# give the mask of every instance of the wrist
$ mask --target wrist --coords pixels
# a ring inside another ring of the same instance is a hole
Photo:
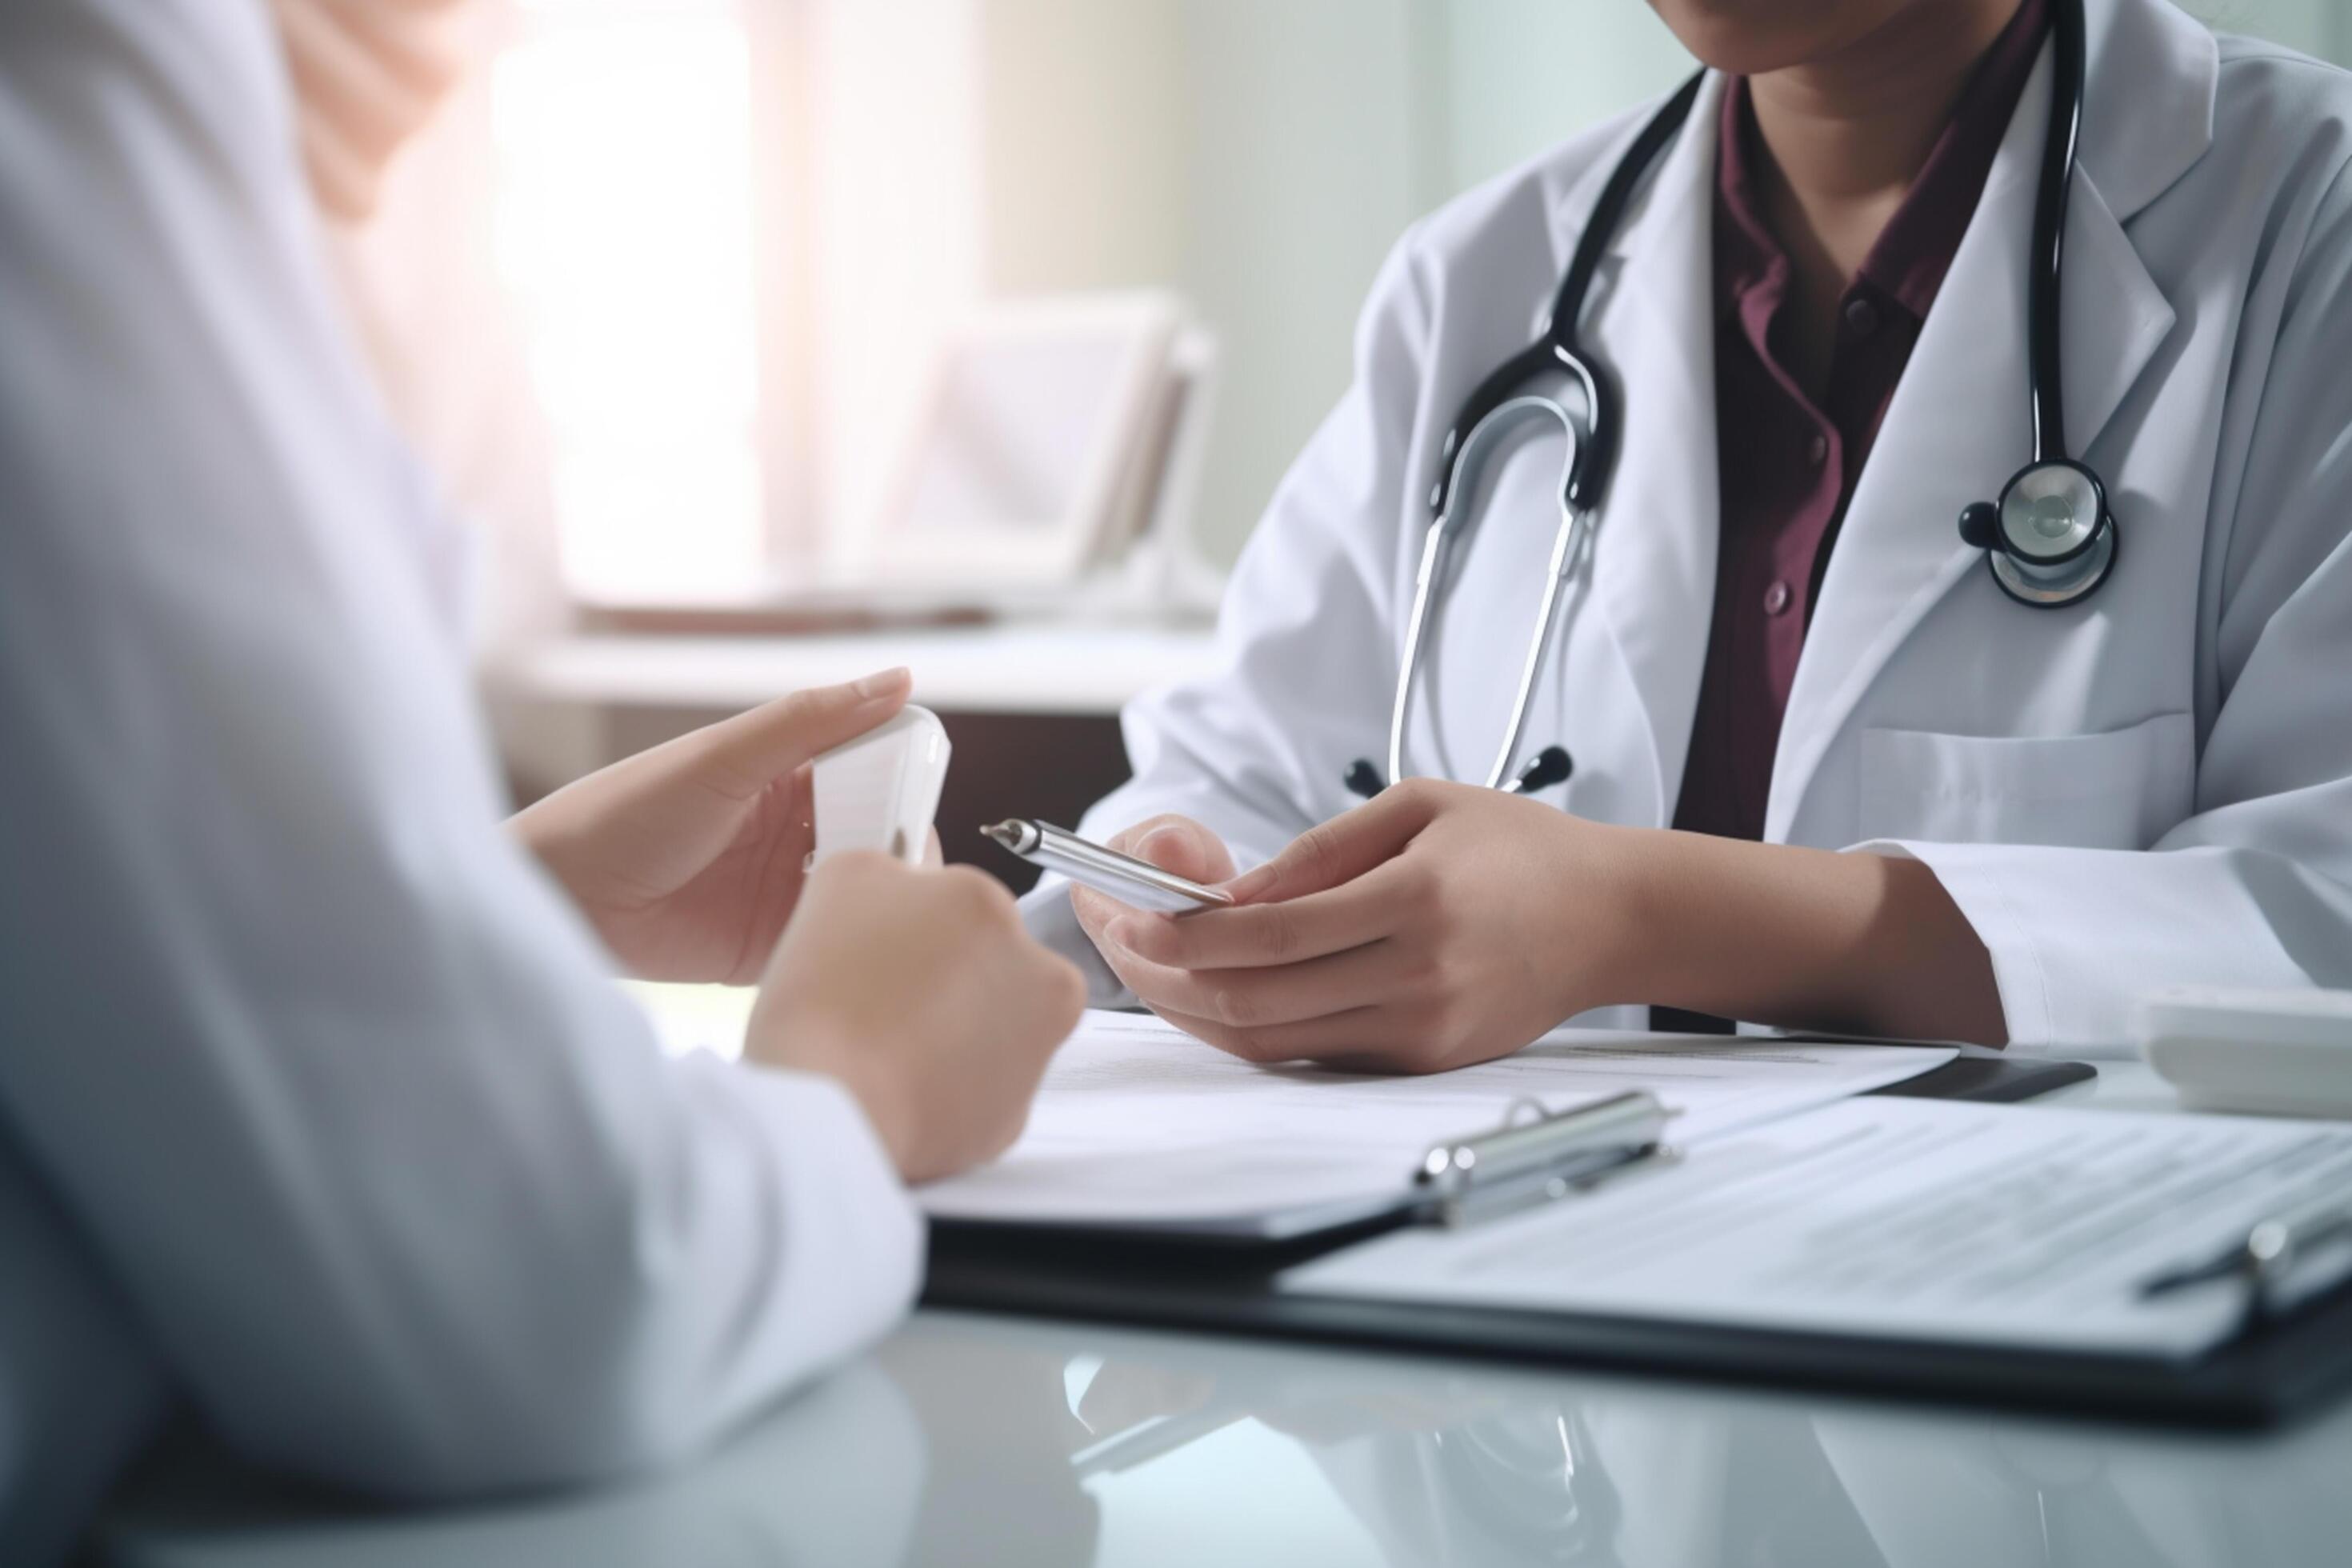
[[[1700,956],[1694,943],[1700,936],[1686,893],[1695,880],[1685,862],[1683,835],[1665,830],[1609,825],[1597,827],[1597,840],[1577,879],[1606,918],[1584,923],[1583,929],[1597,935],[1602,948],[1591,970],[1609,993],[1590,1005],[1683,1005],[1674,995]]]
[[[1628,999],[1773,1026],[1860,1033],[2000,1039],[2002,1026],[1982,947],[1927,868],[1907,861],[1675,832],[1632,830],[1643,837],[1629,879],[1615,884],[1618,950],[1610,956]]]
[[[1649,830],[1645,873],[1628,899],[1628,921],[1640,950],[1626,960],[1641,1002],[1733,1020],[1774,1023],[1787,995],[1814,986],[1824,957],[1841,951],[1841,943],[1822,927],[1839,901],[1826,885],[1841,869],[1832,853],[1675,830]]]
[[[902,1181],[912,1181],[918,1156],[917,1142],[905,1098],[894,1092],[883,1074],[835,1072],[832,1075],[859,1106],[874,1133]]]
[[[866,1047],[855,1030],[837,1021],[797,1014],[768,1021],[755,1012],[745,1049],[746,1059],[757,1065],[824,1076],[839,1085],[860,1109],[877,1140],[903,1180],[914,1167],[917,1141],[909,1101],[878,1052]]]

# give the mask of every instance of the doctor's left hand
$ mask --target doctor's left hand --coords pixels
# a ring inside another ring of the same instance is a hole
[[[798,900],[813,837],[809,761],[887,721],[906,703],[912,681],[898,668],[844,685],[803,690],[665,743],[582,779],[518,814],[509,826],[561,883],[614,954],[638,978],[747,984],[758,980]]]
[[[1171,919],[1138,912],[1120,916],[1106,933],[1122,952],[1119,973],[1152,1010],[1211,1044],[1255,1060],[1311,1059],[1386,1072],[1433,1072],[1506,1055],[1587,1007],[1631,999],[1604,994],[1626,973],[1620,949],[1631,937],[1623,898],[1637,836],[1496,790],[1415,778],[1305,834],[1273,860],[1226,884],[1244,907]]]

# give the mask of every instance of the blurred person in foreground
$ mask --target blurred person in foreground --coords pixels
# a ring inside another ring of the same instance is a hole
[[[228,4],[219,0],[16,0],[0,12],[0,1530],[12,1564],[60,1555],[108,1481],[173,1408],[187,1407],[247,1456],[331,1482],[418,1500],[593,1481],[674,1458],[887,1328],[914,1293],[921,1223],[903,1187],[992,1156],[1015,1136],[1045,1060],[1077,1016],[1079,977],[1023,936],[1008,897],[979,874],[845,856],[805,879],[807,759],[897,711],[904,672],[789,697],[587,778],[509,822],[467,684],[440,521],[372,393],[320,273],[312,199],[362,192],[418,114],[344,98],[345,131],[323,131],[321,84],[390,60],[422,105],[438,89],[425,37],[446,0]],[[761,984],[741,1065],[664,1058],[612,970],[655,978]]]

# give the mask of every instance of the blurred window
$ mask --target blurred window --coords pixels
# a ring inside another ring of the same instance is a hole
[[[551,429],[553,495],[565,582],[586,597],[691,595],[740,588],[759,578],[765,560],[765,487],[790,478],[764,472],[760,445],[760,310],[753,274],[752,52],[740,0],[537,0],[493,65],[498,265],[525,314],[532,383]]]

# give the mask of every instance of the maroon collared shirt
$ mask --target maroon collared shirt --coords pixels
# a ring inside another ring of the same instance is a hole
[[[1777,742],[1811,615],[1846,506],[1923,324],[1968,225],[2040,48],[2046,25],[2046,0],[2025,0],[1977,68],[1911,189],[1843,294],[1824,392],[1817,404],[1784,365],[1790,264],[1766,221],[1756,172],[1764,157],[1746,79],[1735,79],[1723,97],[1714,226],[1715,354],[1720,500],[1719,556],[1708,646],[1675,827],[1753,840],[1762,837]]]

